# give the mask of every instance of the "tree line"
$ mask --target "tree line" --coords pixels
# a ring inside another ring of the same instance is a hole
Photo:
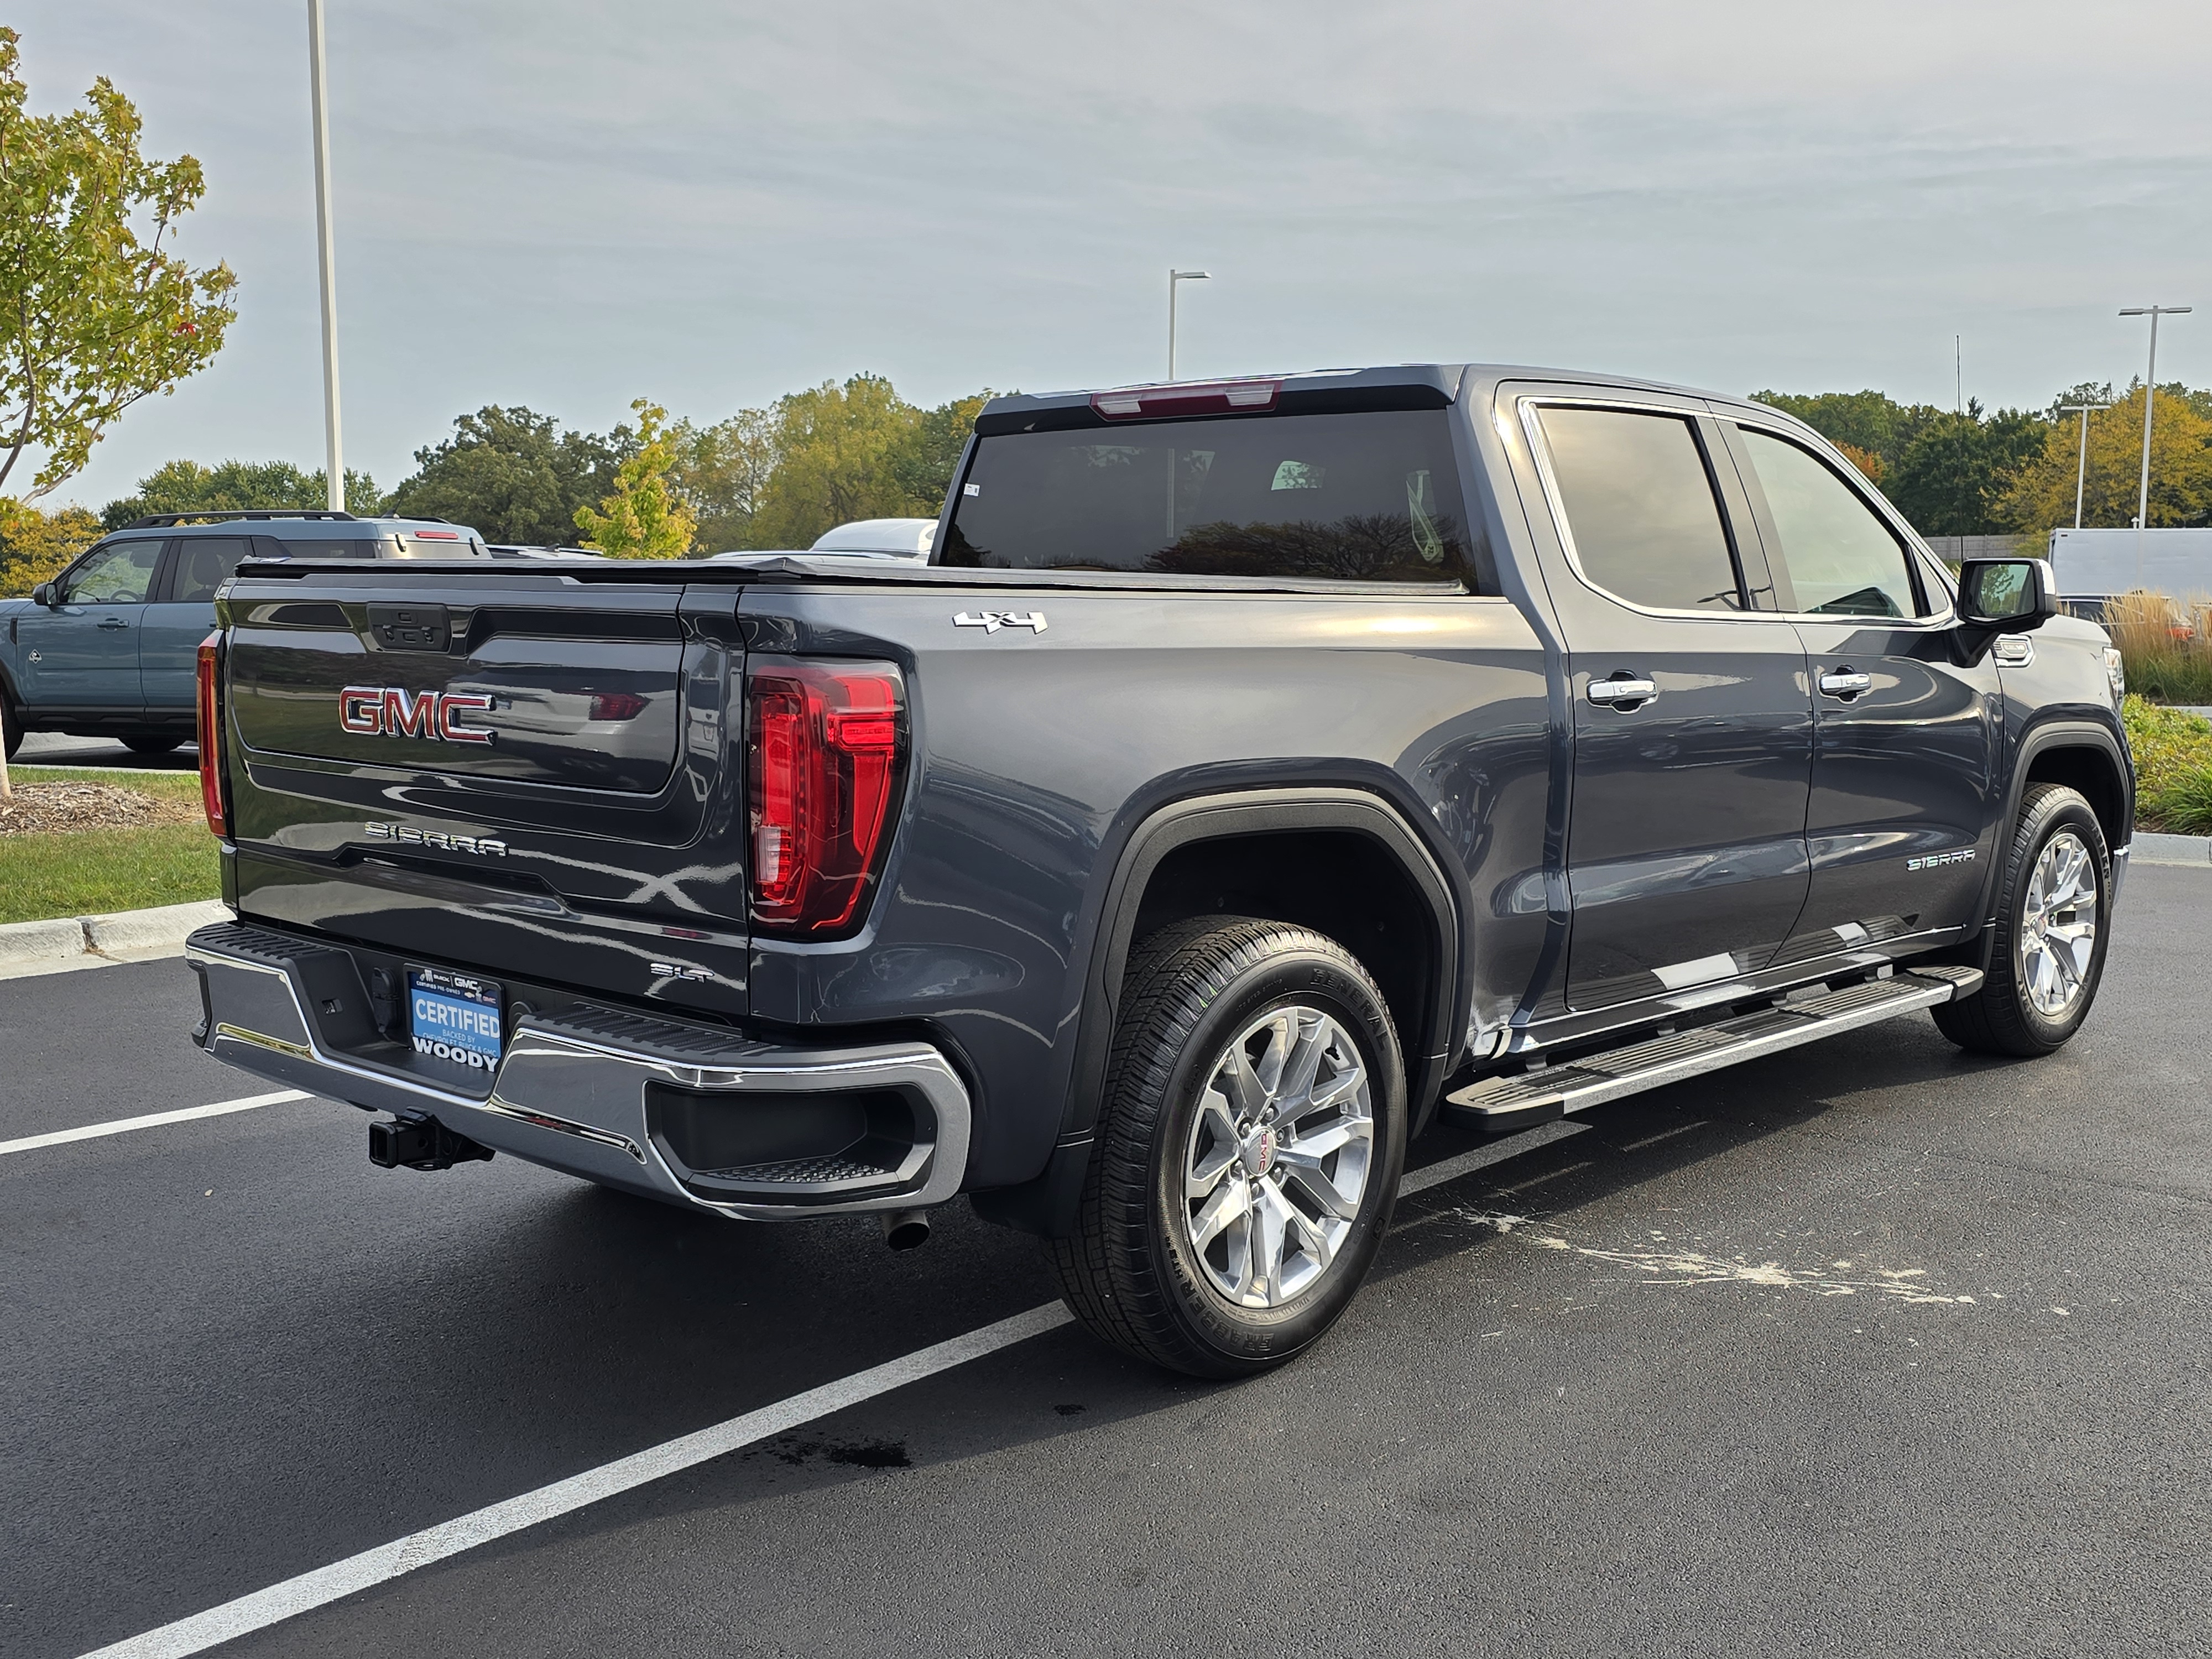
[[[1986,411],[1974,400],[1963,411],[1899,404],[1877,391],[1802,395],[1764,390],[1753,397],[1802,419],[1838,447],[1925,536],[2015,534],[2040,542],[2051,530],[2073,524],[2081,430],[2069,405],[2103,404],[2089,416],[2081,521],[2085,526],[2124,527],[2133,522],[2137,503],[2144,411],[2144,390],[2138,380],[2117,398],[2111,384],[2081,384],[2056,396],[2046,410]],[[2172,383],[2157,388],[2148,521],[2154,527],[2212,523],[2212,392]]]

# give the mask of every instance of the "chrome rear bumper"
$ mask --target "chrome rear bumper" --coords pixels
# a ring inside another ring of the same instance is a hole
[[[964,1177],[970,1134],[970,1099],[958,1075],[936,1048],[920,1042],[802,1050],[606,1008],[554,1020],[527,1015],[517,1019],[487,1095],[477,1096],[334,1048],[309,1012],[308,974],[327,975],[344,951],[246,925],[224,923],[198,931],[186,943],[186,957],[202,978],[206,1019],[198,1041],[210,1054],[264,1079],[362,1108],[410,1117],[428,1116],[483,1146],[605,1184],[733,1218],[767,1219],[927,1207],[953,1197]],[[735,1113],[847,1097],[903,1101],[912,1114],[911,1141],[882,1167],[857,1170],[819,1157],[701,1173],[684,1168],[653,1119],[654,1085],[695,1112]]]

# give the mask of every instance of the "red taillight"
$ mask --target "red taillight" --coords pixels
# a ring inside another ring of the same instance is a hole
[[[749,680],[749,766],[752,840],[752,909],[755,921],[781,931],[815,934],[842,927],[853,918],[877,869],[890,805],[897,787],[903,729],[902,681],[891,664],[827,665],[781,662],[754,672]]]
[[[1183,382],[1150,386],[1124,388],[1093,393],[1090,400],[1096,412],[1108,419],[1157,418],[1166,416],[1210,415],[1273,408],[1282,386],[1279,379],[1207,382]]]
[[[220,836],[228,836],[220,760],[220,712],[218,694],[221,632],[210,635],[198,648],[196,683],[197,738],[204,808],[210,830]]]
[[[592,720],[622,721],[634,719],[646,708],[647,701],[642,696],[633,692],[594,693],[589,706],[588,718]]]

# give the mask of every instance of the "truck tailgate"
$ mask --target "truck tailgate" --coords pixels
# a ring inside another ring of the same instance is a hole
[[[742,664],[730,591],[704,593],[696,611],[678,586],[426,570],[242,574],[225,599],[227,737],[238,904],[245,915],[499,973],[741,1014],[745,980],[744,830],[738,702]]]

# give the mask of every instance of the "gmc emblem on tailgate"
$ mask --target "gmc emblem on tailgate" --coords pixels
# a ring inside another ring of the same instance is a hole
[[[495,741],[495,732],[458,724],[459,715],[491,711],[495,704],[491,696],[425,690],[412,694],[401,688],[349,686],[340,691],[339,723],[343,730],[354,734],[417,738],[436,741],[489,744]]]

